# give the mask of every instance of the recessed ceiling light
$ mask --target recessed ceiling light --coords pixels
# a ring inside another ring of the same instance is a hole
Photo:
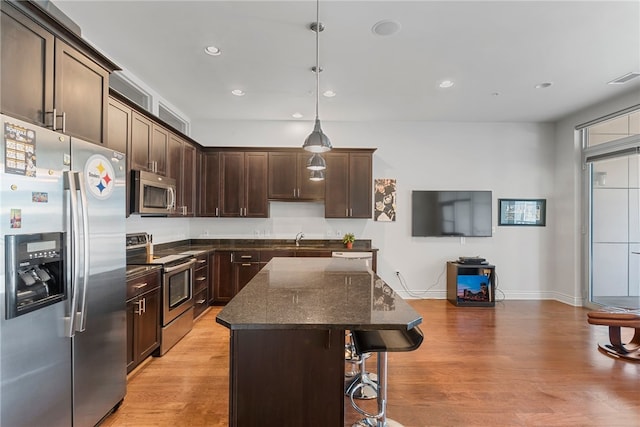
[[[492,92],[491,95],[495,97],[500,96],[500,92]]]
[[[378,22],[372,26],[372,30],[373,34],[380,36],[390,36],[396,34],[400,31],[401,27],[400,23],[396,21],[387,19],[388,20],[383,20]]]
[[[292,117],[298,119],[302,118],[303,116],[304,115],[299,112],[296,112],[292,114]]]
[[[540,83],[535,86],[536,89],[542,89],[551,87],[553,83],[551,82],[542,82],[544,83]]]
[[[205,48],[205,53],[212,56],[218,56],[221,54],[221,50],[218,47],[214,46],[209,46]]]
[[[335,92],[332,90],[325,90],[327,91],[323,92],[323,96],[330,98],[336,96],[336,92]]]
[[[232,94],[236,96],[240,97],[245,95],[245,92],[243,90],[237,89],[235,89],[231,91]]]
[[[454,86],[454,82],[450,80],[443,80],[439,85],[440,88],[449,88],[453,86]]]

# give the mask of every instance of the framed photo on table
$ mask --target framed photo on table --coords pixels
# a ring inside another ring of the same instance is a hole
[[[546,199],[499,199],[499,211],[498,226],[546,226]]]

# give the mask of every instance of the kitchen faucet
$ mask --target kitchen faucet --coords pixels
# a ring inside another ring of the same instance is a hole
[[[300,232],[296,234],[295,241],[296,246],[300,246],[300,241],[304,238],[304,234],[301,232]]]

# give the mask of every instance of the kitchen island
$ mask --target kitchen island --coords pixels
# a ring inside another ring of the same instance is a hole
[[[274,258],[224,307],[215,320],[230,329],[230,399],[229,404],[230,426],[316,426],[321,427],[342,426],[344,422],[344,384],[345,330],[410,329],[421,323],[422,317],[372,271],[366,260],[354,260],[334,258]]]

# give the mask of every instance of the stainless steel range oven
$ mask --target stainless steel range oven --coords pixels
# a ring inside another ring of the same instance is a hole
[[[170,256],[155,259],[162,262],[163,266],[162,277],[162,332],[160,350],[160,355],[164,354],[192,329],[194,316],[193,285],[195,258],[178,255],[168,255]]]
[[[192,329],[194,304],[193,297],[194,273],[195,258],[190,255],[180,254],[161,256],[153,255],[150,249],[150,237],[144,233],[127,235],[127,265],[160,265],[162,269],[162,288],[161,342],[159,352],[162,356]]]

